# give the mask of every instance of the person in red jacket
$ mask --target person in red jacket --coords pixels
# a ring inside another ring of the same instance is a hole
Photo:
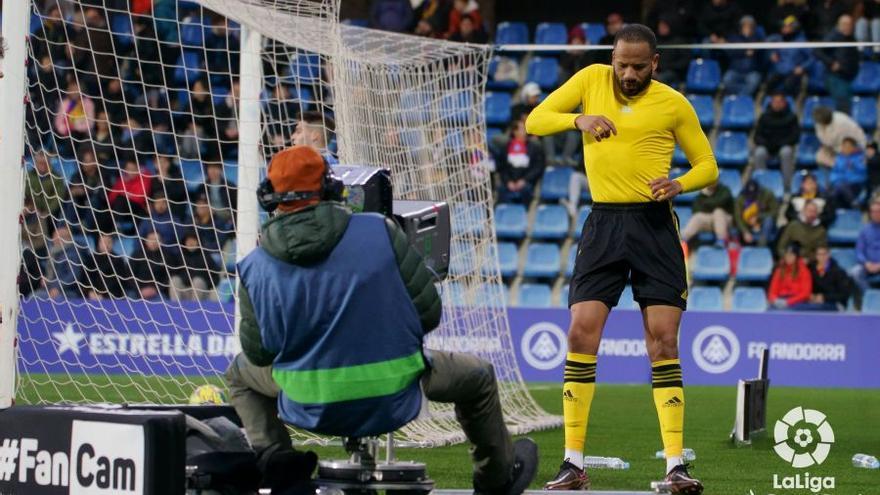
[[[116,217],[115,221],[118,227],[121,222],[129,222],[136,225],[141,219],[148,218],[146,211],[147,199],[150,195],[152,188],[152,181],[150,176],[142,170],[134,160],[127,160],[120,175],[113,184],[108,194],[108,201],[111,209]]]
[[[809,301],[812,290],[812,277],[804,259],[800,257],[800,243],[792,242],[787,246],[782,259],[773,273],[769,289],[768,300],[773,309],[788,309],[798,304]]]

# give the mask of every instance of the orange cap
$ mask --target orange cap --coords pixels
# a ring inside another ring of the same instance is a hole
[[[324,159],[315,148],[304,145],[296,145],[281,151],[274,156],[269,164],[268,177],[276,193],[321,191],[326,167]],[[321,200],[317,198],[288,202],[280,204],[278,210],[285,212],[295,211],[317,203]]]

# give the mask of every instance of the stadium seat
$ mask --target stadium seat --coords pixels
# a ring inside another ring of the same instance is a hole
[[[797,153],[796,162],[799,167],[804,167],[811,168],[816,166],[816,153],[820,146],[817,136],[813,132],[809,133],[803,132],[800,136],[797,148]]]
[[[813,63],[808,71],[807,92],[810,94],[827,94],[827,90],[825,86],[825,68],[823,63]]]
[[[529,43],[529,36],[527,24],[523,22],[502,22],[497,25],[496,30],[495,43],[500,45],[511,44],[525,44]]]
[[[497,127],[488,127],[487,130],[486,137],[489,148],[491,152],[493,148],[492,143],[495,136],[505,133],[503,132],[505,131]]]
[[[877,105],[877,98],[864,96],[854,96],[851,101],[851,117],[864,129],[870,133],[877,127],[878,114]]]
[[[639,309],[639,305],[635,300],[631,285],[626,285],[623,290],[618,301],[617,308],[622,309]]]
[[[535,35],[535,44],[552,45],[566,45],[568,42],[568,34],[566,26],[564,23],[554,22],[542,22],[537,25]]]
[[[459,240],[454,240],[450,246],[450,255],[449,274],[457,276],[465,276],[474,273],[476,268],[475,264],[476,258],[476,252],[474,246],[470,243]]]
[[[490,61],[488,69],[488,74],[487,89],[492,90],[502,90],[513,91],[519,86],[518,71],[517,72],[516,79],[510,78],[497,79],[497,71],[502,62],[509,63],[514,63],[518,66],[518,62],[514,62],[510,57],[494,56]]]
[[[414,127],[423,125],[431,120],[429,99],[426,93],[411,91],[406,91],[401,94],[401,101],[400,105],[403,110],[403,122],[408,125]]]
[[[682,149],[676,144],[674,149],[672,163],[675,167],[680,167],[688,165],[688,160]]]
[[[828,239],[830,243],[837,244],[854,244],[858,239],[859,234],[862,227],[862,212],[858,210],[844,209],[838,209],[836,213],[836,218],[828,230]]]
[[[79,162],[74,158],[69,159],[63,157],[59,157],[58,161],[64,178],[69,178],[75,173],[79,170]]]
[[[546,169],[541,182],[540,200],[548,202],[554,202],[568,197],[568,191],[569,181],[573,171],[570,167],[556,167]]]
[[[473,97],[470,92],[462,91],[451,91],[445,93],[440,101],[440,109],[441,119],[448,124],[461,125],[471,121],[475,112],[473,109]]]
[[[832,248],[830,251],[831,256],[843,270],[848,272],[857,263],[857,259],[855,249],[851,248]]]
[[[518,306],[523,307],[539,307],[544,308],[551,307],[552,303],[552,290],[550,286],[546,284],[533,284],[527,283],[521,285],[519,289],[518,300]]]
[[[442,285],[440,293],[442,300],[443,298],[444,305],[449,304],[453,306],[464,306],[466,298],[465,295],[465,286],[460,282],[448,282]]]
[[[748,137],[746,133],[742,132],[724,131],[718,135],[714,148],[718,165],[723,166],[734,166],[741,167],[745,166],[748,161],[749,153]]]
[[[834,108],[834,102],[832,98],[825,96],[810,96],[805,99],[800,118],[801,118],[801,127],[804,129],[814,129],[814,123],[812,114],[815,107],[822,106]]]
[[[520,204],[507,204],[501,203],[495,206],[495,222],[496,234],[498,238],[520,240],[525,237],[528,223],[528,217],[526,207]]]
[[[766,311],[768,306],[766,293],[763,288],[755,287],[738,287],[733,291],[732,310],[740,312],[762,312]]]
[[[600,23],[582,23],[580,26],[584,32],[587,40],[590,44],[594,45],[599,44],[600,40],[607,34],[604,24]]]
[[[110,29],[114,43],[119,43],[120,47],[127,50],[133,44],[134,40],[133,29],[130,15],[127,13],[123,14],[112,14],[110,17]]]
[[[721,81],[721,74],[720,67],[717,61],[710,59],[699,58],[691,61],[688,69],[686,87],[689,92],[706,93],[715,93]]]
[[[549,205],[539,205],[537,209],[534,221],[532,227],[531,237],[535,239],[550,240],[561,240],[567,238],[569,231],[569,215],[567,210],[564,206],[555,204]]]
[[[451,211],[452,228],[453,234],[464,235],[483,236],[487,220],[487,214],[483,205],[477,204],[457,204],[452,206]]]
[[[686,96],[694,108],[696,112],[701,125],[704,128],[710,128],[714,126],[715,117],[714,102],[712,96],[701,94],[693,94]]]
[[[509,242],[498,242],[498,254],[500,269],[500,273],[503,278],[510,278],[515,277],[518,271],[519,259],[518,250],[516,244]]]
[[[688,302],[688,310],[699,311],[723,311],[723,296],[721,288],[712,286],[698,286],[691,289],[689,293]]]
[[[203,55],[198,52],[185,49],[177,61],[174,72],[174,79],[176,83],[189,87],[192,83],[205,75],[204,67],[203,63],[204,59]]]
[[[313,53],[299,53],[290,65],[290,75],[300,84],[316,84],[321,82],[321,64],[320,55]]]
[[[559,294],[558,302],[557,304],[559,307],[568,308],[568,299],[570,288],[569,284],[564,284],[560,287]]]
[[[880,63],[874,62],[862,62],[858,73],[852,84],[852,91],[857,94],[864,95],[876,95],[880,90]]]
[[[224,168],[224,176],[228,182],[236,185],[238,184],[239,168],[237,163],[233,162],[224,162],[223,166]]]
[[[706,246],[701,246],[697,250],[694,256],[693,265],[693,278],[695,281],[710,282],[724,282],[729,278],[730,270],[730,261],[728,253],[725,249]]]
[[[504,92],[486,92],[485,107],[487,125],[507,126],[510,122],[511,116],[511,94]]]
[[[771,191],[777,199],[782,199],[784,194],[783,177],[781,171],[777,170],[755,170],[752,174],[752,178],[758,182],[763,187]]]
[[[773,257],[769,248],[763,247],[743,247],[740,252],[737,265],[736,278],[737,282],[765,282],[770,279],[774,266]]]
[[[205,24],[203,18],[199,15],[188,15],[180,21],[180,41],[184,48],[200,48],[204,47]]]
[[[869,289],[863,294],[862,309],[862,313],[876,315],[880,315],[880,290],[876,289]]]
[[[561,260],[560,249],[557,245],[550,243],[541,243],[537,242],[529,244],[527,251],[525,264],[523,272],[523,276],[530,278],[549,279],[556,278],[559,274],[561,266]]]
[[[510,289],[504,284],[495,284],[485,283],[479,285],[472,289],[470,301],[480,305],[489,305],[498,307],[501,304],[510,305]]]
[[[576,239],[580,239],[582,232],[582,230],[588,217],[591,212],[591,205],[584,205],[579,208],[572,235]]]
[[[140,246],[139,238],[136,237],[120,235],[116,239],[113,245],[112,252],[117,255],[127,257],[132,257],[137,251]]]
[[[555,58],[549,57],[533,57],[529,62],[527,69],[526,78],[526,82],[535,82],[544,90],[549,90],[556,89],[558,82],[559,63]]]
[[[577,256],[578,244],[574,243],[569,247],[567,258],[565,272],[565,276],[570,279],[573,275]]]
[[[234,301],[235,287],[234,280],[229,278],[223,278],[217,286],[217,290],[218,298],[219,302],[224,303],[228,303]]]
[[[753,128],[755,121],[754,99],[750,96],[736,95],[729,95],[724,98],[721,110],[720,127],[726,129],[747,130]]]
[[[737,198],[742,188],[742,178],[739,170],[726,168],[721,168],[719,171],[719,175],[718,182],[726,186],[730,190],[733,197]]]
[[[678,217],[679,229],[680,231],[684,229],[690,219],[692,215],[692,208],[689,206],[675,206],[674,211]]]
[[[180,159],[180,166],[182,177],[187,184],[188,189],[192,189],[205,181],[203,165],[201,161],[197,159]]]

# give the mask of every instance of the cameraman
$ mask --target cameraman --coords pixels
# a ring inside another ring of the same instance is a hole
[[[531,481],[537,466],[537,446],[527,438],[513,443],[504,423],[492,365],[471,355],[423,350],[423,337],[441,322],[441,302],[429,271],[396,223],[378,214],[352,214],[341,202],[343,186],[315,148],[295,145],[275,155],[258,193],[263,208],[279,212],[262,226],[260,246],[239,262],[242,354],[235,357],[226,374],[231,400],[258,455],[265,484],[277,489],[310,475],[316,459],[294,451],[283,421],[305,429],[339,436],[370,436],[393,430],[415,418],[422,408],[422,392],[430,400],[454,403],[457,418],[472,445],[475,492],[519,495]]]

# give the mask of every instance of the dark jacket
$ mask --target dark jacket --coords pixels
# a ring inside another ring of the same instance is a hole
[[[782,146],[788,145],[793,146],[798,143],[800,132],[797,116],[787,107],[783,110],[778,112],[769,107],[761,116],[758,121],[755,134],[755,144],[759,146],[764,146],[772,154],[776,154]]]
[[[763,71],[767,54],[766,50],[727,50],[728,65],[728,69],[743,74],[758,71]],[[746,37],[741,34],[734,34],[726,40],[731,43],[745,43],[762,42],[765,40],[756,33],[749,37]]]
[[[841,68],[835,74],[848,81],[852,81],[856,76],[859,70],[859,53],[857,48],[851,47],[832,47],[834,48],[819,49],[815,50],[815,55],[826,67],[828,73],[831,73],[831,67],[834,62],[838,62]],[[851,36],[847,37],[835,29],[825,37],[824,41],[833,42],[852,42],[856,40]]]
[[[813,281],[812,290],[812,294],[823,294],[825,302],[846,306],[852,290],[850,279],[844,270],[831,258],[823,273],[819,275],[819,270],[815,261],[811,262],[809,266]]]
[[[370,13],[370,27],[383,30],[398,32],[408,31],[412,26],[414,18],[414,14],[410,0],[377,0],[373,2]]]
[[[719,183],[714,194],[708,195],[701,192],[695,197],[692,209],[694,213],[712,213],[715,209],[720,208],[729,214],[733,215],[734,205],[734,199],[730,190],[724,185]]]
[[[191,281],[197,278],[202,278],[210,286],[214,285],[220,272],[220,268],[212,256],[200,247],[190,250],[184,246],[181,246],[182,262],[182,268],[179,273],[187,284],[188,286],[192,286]]]
[[[326,258],[340,240],[347,228],[351,212],[340,204],[331,202],[322,202],[315,206],[292,213],[281,214],[267,221],[261,229],[261,245],[271,256],[293,264],[308,265]],[[411,247],[405,234],[393,221],[387,219],[386,224],[403,281],[419,315],[425,333],[439,325],[442,310],[440,297],[436,291],[433,277],[424,264],[420,255]],[[261,336],[253,306],[245,289],[240,286],[239,293],[242,319],[240,329],[242,351],[253,364],[266,367],[271,364],[275,356],[264,349],[261,340]]]
[[[540,145],[533,139],[527,139],[527,153],[529,157],[529,163],[527,167],[514,167],[509,163],[508,158],[507,148],[495,154],[496,167],[503,185],[511,181],[522,179],[534,186],[544,173],[545,163],[545,155]]]
[[[664,49],[660,51],[660,58],[658,66],[658,71],[673,71],[681,80],[685,77],[693,54],[690,50],[674,49]],[[677,34],[671,34],[667,36],[657,36],[658,44],[687,44],[689,40]]]
[[[80,276],[81,282],[84,287],[89,287],[102,297],[124,298],[131,279],[128,265],[123,257],[110,253],[91,252],[91,256],[84,257],[84,266]]]
[[[740,18],[742,17],[742,11],[734,0],[729,0],[724,6],[715,6],[710,2],[706,2],[698,17],[698,26],[700,35],[706,37],[712,34],[719,36],[727,37],[735,32]]]
[[[829,198],[824,195],[820,194],[815,197],[810,199],[819,207],[819,217],[821,225],[828,229],[834,221],[836,217],[836,213]],[[789,201],[785,214],[788,221],[792,222],[798,219],[800,214],[807,199],[800,195],[792,197]]]
[[[175,273],[181,268],[181,261],[178,255],[169,249],[160,246],[158,250],[152,251],[141,248],[130,258],[130,266],[133,277],[139,287],[154,286],[158,292],[167,297],[169,294],[170,276]]]

